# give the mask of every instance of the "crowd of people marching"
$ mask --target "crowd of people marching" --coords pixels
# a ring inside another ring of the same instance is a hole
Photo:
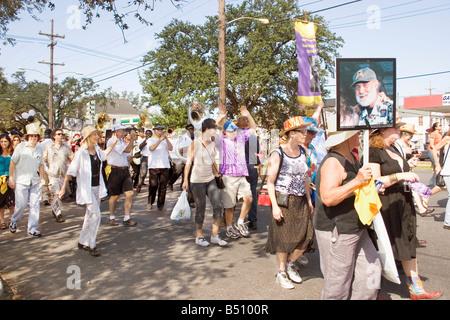
[[[235,121],[227,120],[227,114],[220,113],[217,119],[203,119],[200,133],[196,133],[193,124],[187,124],[183,135],[173,140],[162,125],[156,124],[150,129],[136,129],[116,123],[111,126],[112,136],[106,142],[104,132],[92,126],[86,127],[70,141],[62,129],[46,130],[43,139],[37,127],[30,126],[23,138],[19,132],[0,135],[0,170],[1,174],[0,213],[0,228],[15,233],[28,205],[27,233],[33,237],[42,237],[38,228],[41,202],[50,206],[56,221],[61,223],[65,221],[62,199],[68,195],[87,208],[77,247],[94,256],[100,256],[96,241],[101,219],[100,201],[109,195],[109,223],[112,227],[119,225],[116,215],[118,199],[123,193],[125,197],[122,224],[131,228],[138,224],[131,214],[133,199],[148,182],[147,210],[166,211],[166,194],[181,177],[181,189],[187,191],[190,206],[195,209],[195,244],[202,246],[213,244],[226,247],[228,239],[246,237],[257,228],[258,171],[262,166],[255,121],[246,107],[241,107],[241,116]],[[362,165],[359,131],[334,131],[329,125],[326,139],[317,117],[296,116],[287,120],[280,134],[280,145],[269,152],[265,177],[273,215],[269,223],[266,253],[275,254],[278,268],[276,279],[282,288],[291,289],[303,281],[294,262],[309,263],[303,253],[318,249],[320,256],[320,268],[324,278],[322,299],[379,299],[377,286],[367,287],[368,267],[381,279],[382,268],[369,224],[363,223],[355,205],[355,190],[377,182],[382,215],[396,260],[401,262],[412,300],[438,298],[443,293],[425,291],[420,279],[416,250],[418,245],[416,215],[429,215],[428,198],[442,188],[430,190],[411,169],[418,163],[407,138],[416,134],[414,126],[397,121],[397,127],[373,130],[370,134],[368,165]],[[450,137],[434,134],[430,152],[436,172],[442,174],[446,183],[450,183],[450,164],[439,158]],[[207,197],[212,205],[212,234],[208,238],[203,234]],[[444,228],[450,229],[450,203],[446,210]],[[237,201],[243,201],[237,218],[233,220]],[[225,229],[225,239],[218,233],[222,225]],[[9,210],[9,223],[5,217],[5,210]],[[322,143],[317,143],[316,136],[321,136]]]

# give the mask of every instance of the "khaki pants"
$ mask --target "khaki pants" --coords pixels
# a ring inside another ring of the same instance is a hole
[[[324,286],[322,292],[321,299],[326,300],[372,300],[376,299],[381,279],[381,264],[376,250],[368,234],[367,230],[362,230],[355,234],[338,234],[336,227],[332,232],[315,230],[320,254],[320,266],[324,279]]]

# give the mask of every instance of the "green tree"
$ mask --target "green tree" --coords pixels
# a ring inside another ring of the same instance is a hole
[[[245,104],[260,124],[267,128],[275,127],[279,128],[285,119],[300,112],[297,103],[298,68],[295,44],[295,34],[292,18],[303,17],[303,12],[296,0],[282,0],[274,2],[267,0],[245,0],[239,5],[226,5],[226,20],[230,21],[239,17],[267,18],[272,23],[265,25],[250,19],[243,19],[227,25],[226,42],[226,87],[227,109],[229,117],[238,115],[240,106]],[[187,108],[192,101],[203,102],[211,110],[217,108],[218,98],[218,16],[208,17],[205,25],[194,25],[188,22],[174,20],[161,32],[157,36],[161,43],[160,47],[148,53],[144,58],[144,63],[151,62],[150,67],[143,72],[141,83],[150,105],[158,105],[161,109],[161,122],[166,121],[166,124],[181,126],[187,122]],[[343,39],[330,32],[323,18],[315,15],[308,15],[309,20],[318,23],[317,38],[322,81],[324,84],[326,76],[334,73],[334,61],[338,54],[337,50],[343,45]],[[328,94],[322,87],[323,95]]]
[[[49,84],[36,81],[26,81],[24,70],[13,74],[13,82],[5,84],[2,88],[0,96],[0,110],[2,117],[0,120],[0,130],[4,132],[14,129],[23,131],[28,120],[21,117],[21,113],[33,110],[36,112],[35,118],[47,127],[48,123],[48,100]],[[56,110],[59,110],[60,120],[66,116],[70,116],[85,119],[86,103],[95,100],[97,106],[106,108],[107,103],[111,103],[115,95],[110,89],[101,92],[97,92],[98,87],[91,78],[78,79],[71,77],[67,77],[59,83],[54,83],[54,100],[53,117],[55,117]],[[56,128],[61,123],[55,123]]]
[[[100,18],[102,12],[112,14],[113,22],[123,31],[129,28],[127,22],[129,16],[147,25],[152,25],[142,14],[142,11],[155,10],[155,0],[129,0],[117,6],[115,0],[79,0],[79,6],[86,18],[85,22],[84,29],[92,22],[94,18]],[[13,44],[15,40],[7,36],[8,24],[14,21],[20,20],[20,14],[24,11],[28,12],[34,19],[38,20],[38,15],[47,9],[53,10],[56,6],[56,1],[46,0],[2,0],[0,3],[0,39],[2,39],[4,44],[8,43]],[[177,8],[181,7],[184,0],[165,0],[170,2]],[[60,1],[59,0],[58,5],[64,2]],[[159,0],[161,3],[163,0]]]

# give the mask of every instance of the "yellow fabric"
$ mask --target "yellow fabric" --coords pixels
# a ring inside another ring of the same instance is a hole
[[[0,175],[0,190],[1,194],[5,194],[5,193],[7,190],[8,189],[7,182],[6,182],[8,177],[6,175],[2,175],[1,177]]]
[[[365,225],[370,225],[374,217],[378,214],[382,204],[375,187],[375,183],[373,177],[367,184],[360,187],[354,191],[355,197],[356,195],[354,205],[359,217],[360,221]]]
[[[294,27],[296,31],[304,37],[311,38],[309,39],[314,39],[315,37],[316,31],[316,27],[315,23],[309,22],[296,21],[295,23],[294,21]]]
[[[107,179],[108,179],[111,172],[111,165],[107,165],[105,168],[105,172]]]
[[[322,100],[322,97],[320,96],[297,96],[298,103],[301,105],[310,107],[316,105],[314,104],[318,105]]]

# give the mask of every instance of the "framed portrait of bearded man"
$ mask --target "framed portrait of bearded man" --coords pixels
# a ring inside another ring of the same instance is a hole
[[[395,126],[396,113],[396,60],[391,58],[357,59],[341,58],[336,60],[336,96],[337,118],[337,130],[343,131],[353,129],[370,130],[380,128],[387,128]]]

